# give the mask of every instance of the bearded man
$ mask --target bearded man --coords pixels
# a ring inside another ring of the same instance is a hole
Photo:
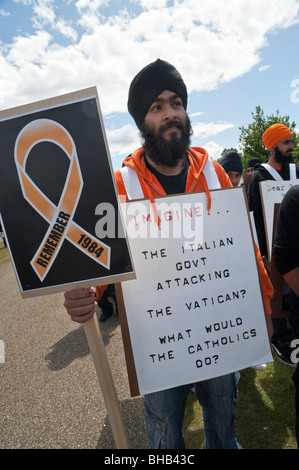
[[[141,70],[132,81],[129,91],[128,109],[140,132],[143,145],[123,161],[123,167],[115,172],[115,176],[118,192],[122,200],[149,198],[155,206],[155,197],[187,192],[206,191],[208,204],[212,204],[209,191],[217,182],[217,187],[228,188],[232,186],[223,168],[208,157],[207,151],[202,148],[190,148],[191,125],[186,111],[187,103],[187,89],[179,72],[168,62],[158,59]],[[185,448],[182,426],[187,398],[190,390],[193,386],[198,399],[203,408],[205,431],[205,448],[238,448],[235,433],[235,412],[237,392],[237,373],[232,373],[227,375],[196,383],[179,386],[171,389],[145,394],[146,422],[150,448],[175,449]],[[65,293],[65,308],[74,321],[81,322],[87,321],[95,312],[96,305],[93,288],[72,290]],[[270,299],[273,293],[273,289],[263,265],[260,254],[258,252],[263,292],[266,306],[266,313],[270,314]]]

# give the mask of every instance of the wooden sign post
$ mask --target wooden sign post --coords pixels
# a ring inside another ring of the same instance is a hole
[[[118,399],[114,384],[101,333],[100,333],[98,322],[94,315],[91,319],[84,323],[84,328],[100,385],[114,438],[117,449],[129,449],[129,441],[122,417]]]

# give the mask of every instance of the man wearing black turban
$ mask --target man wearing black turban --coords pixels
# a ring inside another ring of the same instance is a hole
[[[255,171],[254,170],[255,165],[260,164],[262,163],[260,159],[261,158],[253,157],[249,159],[248,159],[246,167],[247,173],[247,174],[251,174]]]
[[[231,182],[234,187],[238,187],[240,184],[243,171],[243,167],[241,158],[239,154],[235,151],[232,151],[228,152],[223,156],[219,162],[220,164],[225,170],[229,177]]]
[[[129,90],[128,101],[128,110],[135,121],[138,128],[140,129],[143,123],[150,106],[163,91],[167,90],[171,91],[181,98],[183,107],[186,111],[187,105],[187,90],[184,82],[179,72],[172,65],[165,61],[158,59],[155,62],[148,65],[141,70],[135,77],[131,83]]]
[[[115,178],[119,195],[123,200],[149,198],[155,207],[155,197],[186,192],[206,191],[209,209],[211,202],[210,189],[231,187],[230,181],[223,168],[217,163],[209,158],[206,149],[189,147],[191,128],[186,111],[187,103],[187,89],[179,72],[169,63],[159,59],[141,70],[132,81],[129,91],[128,108],[142,135],[143,145],[124,160],[123,167],[115,172]],[[176,449],[185,448],[182,426],[187,397],[192,385],[204,411],[205,435],[205,448],[239,448],[235,436],[235,414],[237,391],[237,374],[231,373],[226,375],[145,395],[146,421],[150,448]],[[95,311],[96,305],[93,295],[93,288],[65,292],[65,308],[74,321],[81,322],[89,320]],[[264,294],[265,303],[269,306],[273,287],[266,284]],[[267,272],[260,273],[263,280],[269,284]],[[158,216],[155,221],[159,223]]]
[[[128,100],[128,109],[140,131],[142,139],[143,148],[147,157],[147,161],[152,164],[161,166],[166,165],[166,167],[177,167],[178,164],[184,162],[190,142],[190,136],[192,133],[190,121],[186,113],[187,101],[187,90],[184,82],[179,72],[172,65],[165,61],[159,59],[143,68],[136,76],[130,86]],[[168,97],[173,99],[172,105],[174,110],[176,105],[177,114],[170,115],[170,119],[158,129],[158,133],[154,131],[148,121],[150,116],[149,110],[151,106],[155,106],[159,99],[161,104],[167,89]],[[182,132],[176,134],[173,131],[171,139],[165,139],[164,130],[176,127]]]

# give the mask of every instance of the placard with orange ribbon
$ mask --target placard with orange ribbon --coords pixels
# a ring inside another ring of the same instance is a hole
[[[92,88],[64,96],[6,111],[0,113],[1,173],[0,207],[10,252],[23,296],[40,293],[44,290],[58,291],[80,285],[99,285],[129,279],[135,276],[125,232],[122,226],[118,227],[117,234],[110,238],[100,239],[96,236],[95,229],[97,220],[95,207],[102,202],[107,202],[113,206],[120,226],[118,204],[112,168],[96,91]]]

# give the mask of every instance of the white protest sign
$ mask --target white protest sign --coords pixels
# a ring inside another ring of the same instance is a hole
[[[270,180],[259,182],[264,218],[265,231],[266,237],[268,254],[269,259],[271,259],[272,250],[273,234],[274,203],[281,203],[287,191],[293,186],[299,184],[299,180],[278,181]]]
[[[219,376],[253,365],[273,361],[268,339],[254,244],[252,240],[250,221],[242,187],[222,190],[211,191],[212,204],[210,214],[207,213],[207,197],[205,193],[196,193],[165,197],[154,200],[161,220],[159,230],[149,201],[132,201],[122,206],[136,272],[136,279],[121,283],[126,315],[125,323],[120,317],[124,336],[127,326],[131,345],[130,351],[125,351],[130,381],[131,360],[134,364],[138,383],[137,391],[131,395],[148,393]]]

